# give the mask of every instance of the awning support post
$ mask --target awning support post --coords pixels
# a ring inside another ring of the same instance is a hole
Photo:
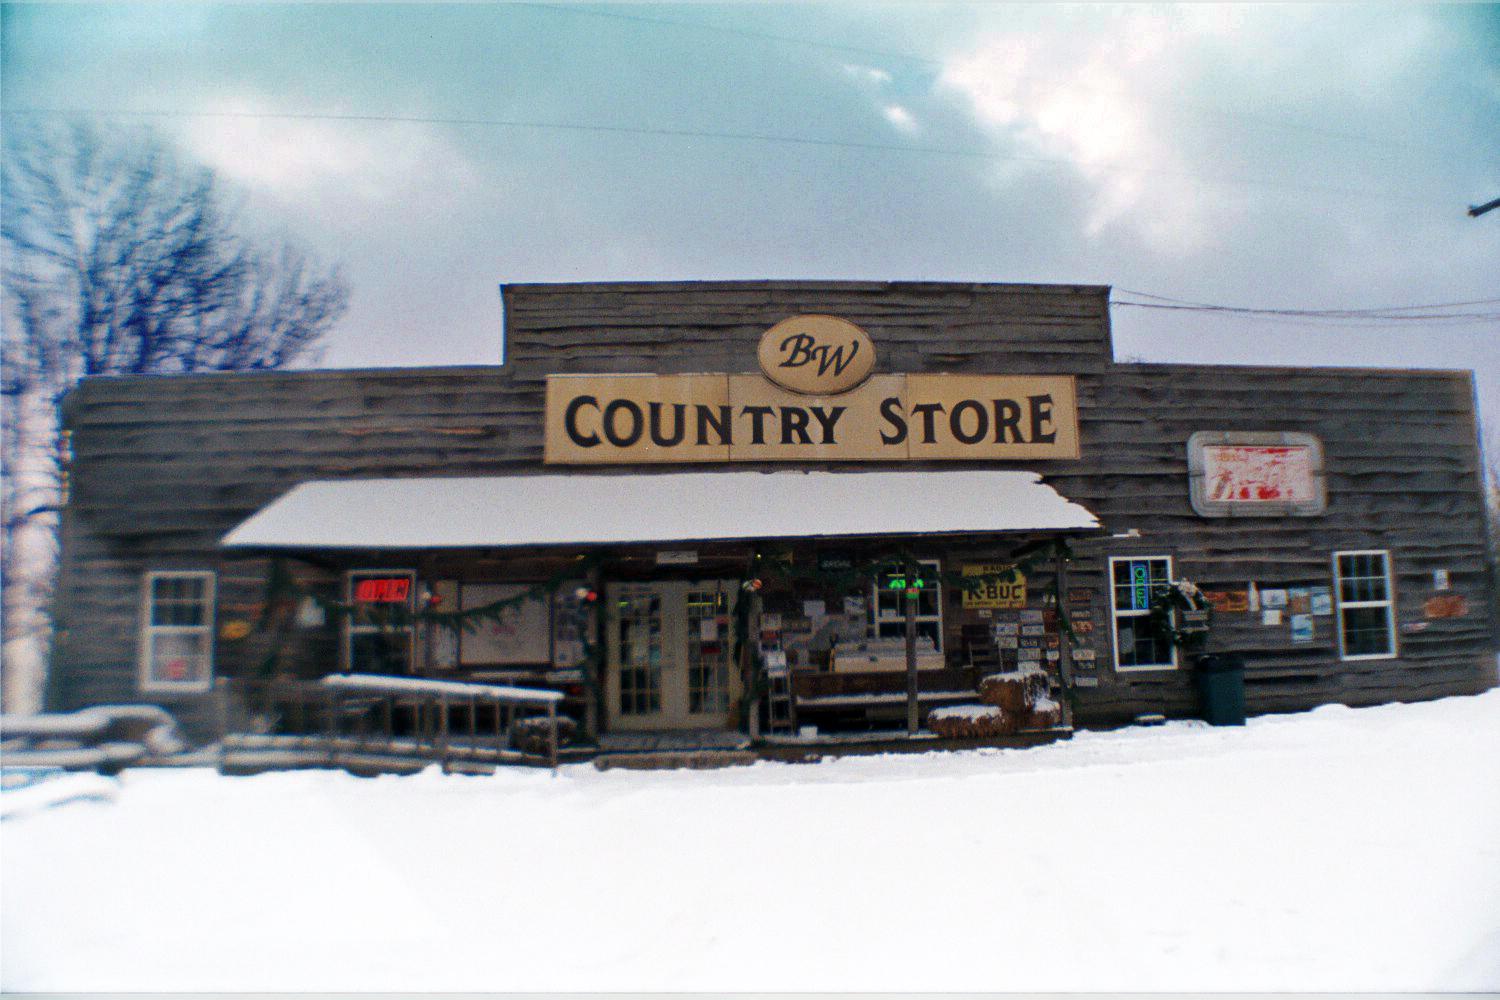
[[[1062,544],[1055,548],[1055,583],[1057,594],[1057,613],[1060,624],[1066,624],[1066,628],[1059,628],[1059,672],[1062,686],[1061,695],[1061,719],[1064,725],[1072,728],[1073,718],[1071,695],[1073,688],[1073,676],[1071,652],[1072,640],[1072,624],[1066,613],[1066,598],[1068,586],[1067,561]]]
[[[916,605],[920,589],[914,595],[912,585],[917,579],[917,565],[907,560],[904,572],[907,587],[902,594],[905,622],[906,689],[907,731],[909,736],[916,736],[919,726],[918,676],[916,642]]]

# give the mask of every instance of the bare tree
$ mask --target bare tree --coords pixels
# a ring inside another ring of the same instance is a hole
[[[347,308],[348,288],[336,269],[322,267],[291,246],[268,249],[243,235],[211,170],[184,162],[148,131],[105,135],[82,123],[6,129],[0,189],[3,250],[4,333],[0,356],[0,473],[0,567],[6,652],[3,698],[7,708],[21,707],[13,661],[25,653],[16,644],[46,634],[45,605],[55,562],[55,517],[68,446],[60,433],[56,409],[69,388],[84,376],[283,368],[307,357]]]

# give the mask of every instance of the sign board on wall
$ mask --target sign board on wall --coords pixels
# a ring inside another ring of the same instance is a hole
[[[780,388],[758,375],[556,375],[547,377],[544,462],[556,464],[608,464],[835,460],[844,461],[1073,459],[1079,455],[1075,379],[1071,376],[874,375],[852,391],[815,397]]]
[[[1002,564],[964,564],[962,568],[962,576],[977,578],[970,587],[968,580],[962,591],[961,599],[963,608],[979,609],[1024,608],[1027,602],[1025,577],[1017,570]],[[1009,570],[1012,575],[1007,579],[1004,575]]]
[[[1206,517],[1265,516],[1317,516],[1327,509],[1323,451],[1320,441],[1311,435],[1287,432],[1215,432],[1196,432],[1187,441],[1191,500],[1196,513]]]

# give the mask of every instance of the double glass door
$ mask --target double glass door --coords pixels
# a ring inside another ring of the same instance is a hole
[[[731,711],[740,691],[738,672],[731,661],[733,581],[657,581],[611,584],[607,591],[607,661],[606,682],[607,723],[611,731],[722,728],[732,725]]]

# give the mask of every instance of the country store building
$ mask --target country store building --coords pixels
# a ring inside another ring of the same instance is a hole
[[[1042,672],[1074,725],[1196,714],[1193,650],[1243,655],[1248,710],[1264,712],[1475,693],[1495,684],[1494,627],[1472,377],[1466,372],[1119,363],[1113,359],[1107,287],[782,281],[504,286],[503,365],[86,379],[65,403],[71,450],[49,707],[155,700],[198,728],[289,728],[289,709],[254,711],[256,685],[311,685],[330,675],[392,677],[420,694],[419,679],[488,685],[495,715],[452,719],[443,693],[441,728],[500,727],[504,691],[548,688],[589,739],[668,733],[794,739],[902,725],[909,663],[916,662],[920,713],[973,703],[984,675]],[[374,680],[367,691],[395,699],[402,689]]]

